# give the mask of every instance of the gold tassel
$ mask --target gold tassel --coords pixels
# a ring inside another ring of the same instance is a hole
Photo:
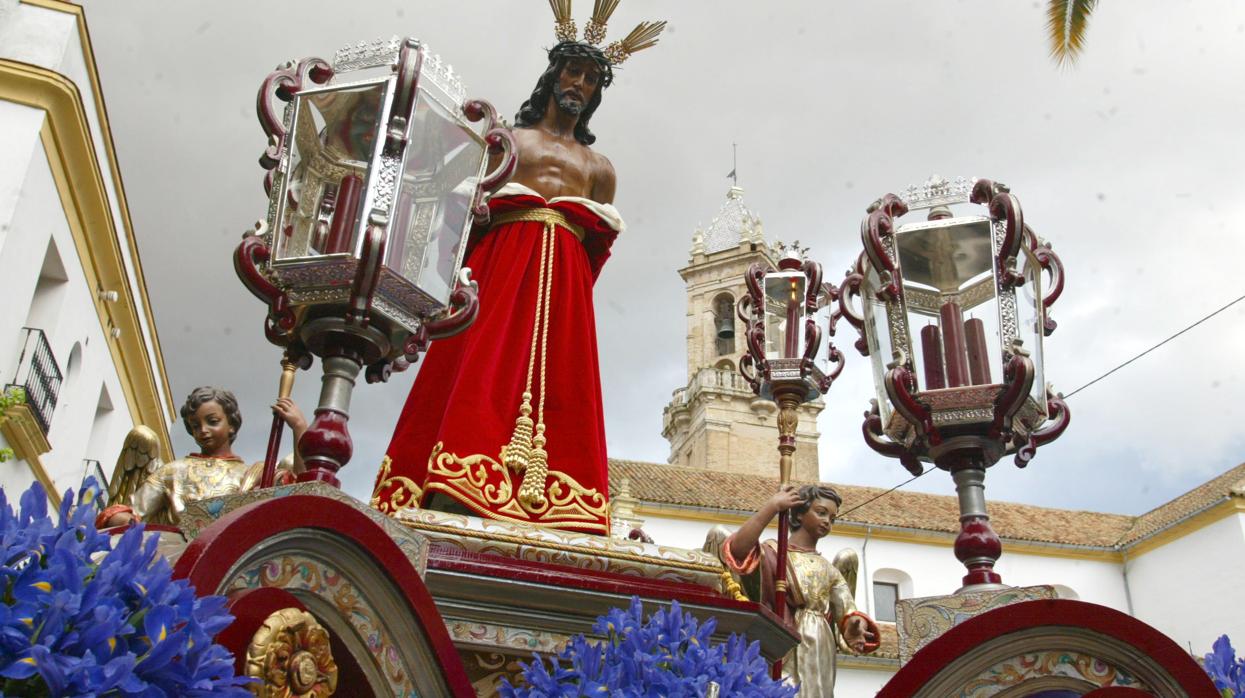
[[[520,412],[510,442],[502,448],[500,453],[503,464],[515,472],[522,472],[528,467],[532,454],[532,444],[533,422],[530,416],[532,412],[531,400],[532,396],[530,392],[523,392]]]
[[[520,501],[530,508],[537,508],[542,507],[547,503],[544,492],[548,470],[547,453],[544,447],[546,440],[544,436],[545,424],[536,425],[536,434],[532,442],[531,457],[518,494]]]
[[[610,17],[619,4],[619,0],[595,0],[592,16],[585,28],[583,37],[585,42],[594,45],[598,45],[606,38],[606,26]]]

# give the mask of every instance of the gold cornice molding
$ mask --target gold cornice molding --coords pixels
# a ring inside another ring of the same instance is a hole
[[[148,348],[132,291],[114,220],[82,98],[75,84],[63,75],[44,68],[0,58],[0,98],[46,111],[47,117],[41,129],[41,139],[89,289],[115,290],[120,297],[110,305],[93,293],[93,301],[135,424],[145,424],[157,432],[165,459],[173,458],[167,415],[161,403],[161,386],[167,386],[161,357],[156,355],[160,376],[152,372]],[[121,330],[120,338],[110,336],[113,326]]]
[[[122,176],[120,170],[104,97],[83,8],[79,5],[61,0],[20,0],[23,4],[73,15],[77,18],[77,24],[84,62],[91,85],[99,124],[110,171],[116,190],[116,195],[130,257],[136,273],[136,282],[152,343],[151,352],[155,358],[158,369],[158,380],[164,392],[168,418],[176,420],[177,410],[165,370],[165,365],[142,265]]]
[[[23,404],[9,406],[0,416],[0,432],[11,447],[16,457],[27,463],[36,479],[42,484],[53,507],[59,508],[61,501],[59,491],[41,461],[41,455],[50,451],[51,447],[28,405]]]

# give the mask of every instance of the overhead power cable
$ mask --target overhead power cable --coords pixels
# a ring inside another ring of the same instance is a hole
[[[920,474],[912,477],[882,493],[875,496],[866,501],[838,514],[837,517],[842,517],[865,506],[874,501],[889,494],[903,486],[919,478],[936,468],[928,468]]]
[[[1065,400],[1107,377],[1157,349],[1229,308],[1239,302],[1245,299],[1244,294],[1175,333],[1148,349],[1120,364],[1110,370],[1073,391],[1064,397]]]

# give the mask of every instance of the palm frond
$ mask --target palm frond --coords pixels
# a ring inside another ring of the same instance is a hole
[[[1070,65],[1074,63],[1085,46],[1085,37],[1089,18],[1095,7],[1097,0],[1050,0],[1047,10],[1047,27],[1051,48],[1051,57],[1060,66]]]

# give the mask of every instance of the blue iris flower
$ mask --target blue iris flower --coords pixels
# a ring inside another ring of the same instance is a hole
[[[504,680],[500,692],[503,698],[578,698],[582,696],[606,696],[613,698],[699,698],[705,695],[712,681],[720,687],[720,696],[743,698],[789,698],[797,692],[793,686],[770,679],[768,666],[760,654],[759,645],[732,634],[724,644],[711,642],[717,622],[711,618],[701,622],[681,609],[676,601],[645,619],[641,599],[633,597],[627,609],[613,609],[596,619],[592,631],[603,639],[593,641],[581,635],[572,638],[557,657],[536,656],[531,663],[523,664],[522,683],[517,687]]]
[[[1211,653],[1205,655],[1203,663],[1204,668],[1223,698],[1245,697],[1245,658],[1238,658],[1229,638],[1226,634],[1219,637],[1213,644]]]
[[[75,506],[73,494],[67,491],[56,519],[48,515],[46,491],[37,483],[22,494],[17,512],[0,489],[0,680],[0,694],[103,697],[110,696],[229,696],[240,698],[251,695],[243,686],[249,680],[234,675],[233,657],[212,638],[231,622],[222,597],[198,597],[184,580],[172,580],[168,563],[157,554],[155,537],[145,537],[139,525],[112,541],[93,527],[98,505],[93,497]]]

